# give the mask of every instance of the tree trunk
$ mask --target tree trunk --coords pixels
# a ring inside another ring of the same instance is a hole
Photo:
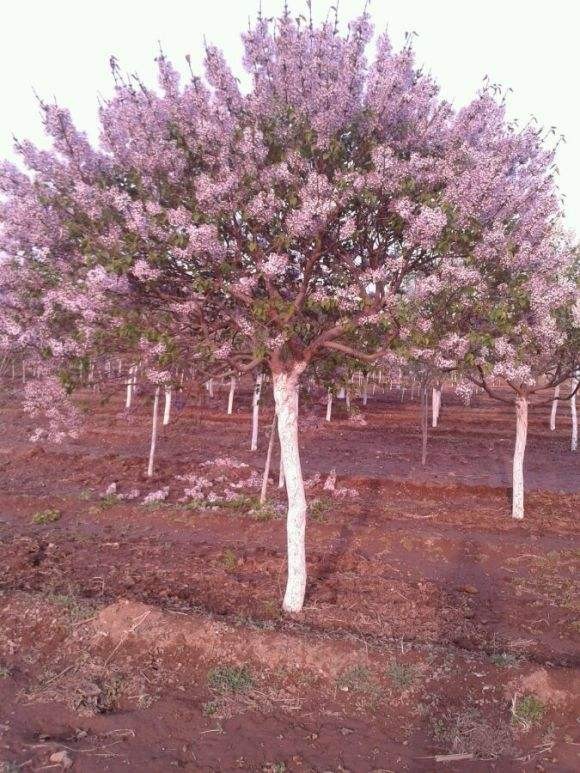
[[[133,371],[133,368],[129,368],[128,375],[126,387],[126,398],[125,405],[126,409],[130,409],[132,404],[133,390],[133,379],[132,375]]]
[[[306,524],[306,500],[299,453],[298,426],[299,377],[305,366],[302,362],[289,373],[273,373],[273,385],[282,457],[288,500],[287,527],[287,545],[288,573],[286,590],[283,603],[283,609],[288,612],[299,612],[303,607],[306,584],[305,530]]]
[[[554,390],[554,397],[552,403],[550,418],[550,430],[553,431],[555,430],[556,422],[556,417],[560,387],[561,386],[557,385]]]
[[[214,397],[214,383],[213,379],[209,379],[207,383],[207,388],[210,399]]]
[[[165,400],[164,402],[164,406],[163,425],[166,426],[169,424],[170,418],[172,399],[172,391],[171,387],[166,387],[164,393]]]
[[[228,400],[227,415],[231,415],[233,411],[233,404],[234,396],[236,385],[236,379],[232,376],[230,380],[230,386]]]
[[[577,411],[576,404],[576,393],[575,391],[570,400],[571,410],[572,427],[571,442],[571,451],[577,451],[578,433]],[[572,381],[572,390],[574,391],[578,384],[578,379]]]
[[[363,406],[366,406],[368,401],[368,375],[366,375],[364,379],[363,386],[363,394],[362,398]]]
[[[256,380],[253,393],[252,408],[252,423],[251,446],[251,450],[253,451],[257,450],[258,433],[259,423],[259,406],[262,384],[263,376],[261,373],[256,376]]]
[[[326,421],[329,422],[331,421],[333,398],[332,391],[328,390],[327,396],[326,417]]]
[[[427,387],[420,387],[421,395],[421,414],[422,436],[422,454],[421,461],[423,467],[426,463],[427,453],[428,421],[428,410]]]
[[[158,407],[159,403],[160,387],[156,387],[153,406],[152,424],[151,441],[147,474],[148,478],[153,476],[154,466],[154,462],[157,439]]]
[[[528,417],[528,401],[526,396],[522,395],[518,395],[515,402],[516,410],[516,435],[514,451],[513,464],[512,497],[512,517],[516,519],[523,519],[524,515],[524,483],[523,466],[527,435]]]
[[[441,387],[433,387],[432,394],[432,427],[435,428],[438,426],[438,421],[440,409],[441,401]]]
[[[274,416],[271,427],[268,447],[263,478],[261,492],[259,500],[261,505],[266,501],[266,497],[272,454],[276,432],[276,426],[277,422],[276,415]]]

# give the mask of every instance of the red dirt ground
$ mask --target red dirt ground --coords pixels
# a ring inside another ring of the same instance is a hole
[[[272,509],[257,512],[248,498],[237,508],[179,501],[187,484],[177,476],[204,475],[217,490],[244,475],[202,462],[228,456],[261,470],[272,412],[265,399],[259,453],[249,452],[249,392],[239,394],[235,416],[224,415],[225,392],[200,407],[192,396],[182,401],[160,439],[156,476],[146,480],[150,400],[142,395],[131,413],[123,412],[120,393],[104,403],[90,391],[80,397],[88,422],[83,438],[59,446],[33,446],[25,439],[35,424],[16,407],[6,384],[0,413],[3,429],[0,451],[0,754],[6,771],[58,769],[70,764],[78,771],[232,771],[570,771],[578,770],[578,542],[576,524],[580,486],[578,457],[569,451],[569,408],[561,403],[556,433],[547,429],[548,405],[532,407],[526,463],[526,519],[519,524],[509,518],[509,482],[514,423],[510,407],[479,395],[469,408],[445,392],[439,428],[430,431],[428,465],[420,467],[419,404],[394,392],[373,395],[362,412],[367,426],[350,423],[339,400],[332,424],[323,423],[324,408],[312,395],[303,400],[302,458],[307,477],[337,469],[339,486],[357,490],[357,498],[338,498],[315,483],[309,489],[308,559],[309,581],[304,613],[289,619],[279,612],[285,572],[282,497],[272,484]],[[215,685],[215,667],[249,675],[241,690]],[[169,485],[169,497],[156,507],[141,504],[143,495]],[[102,494],[113,481],[122,495],[137,487],[140,497],[130,502]],[[58,511],[55,522],[35,523],[48,510]]]

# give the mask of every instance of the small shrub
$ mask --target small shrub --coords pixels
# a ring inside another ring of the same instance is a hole
[[[36,512],[33,517],[33,523],[38,525],[42,525],[55,522],[61,519],[61,513],[58,509],[51,508]]]
[[[332,507],[332,503],[328,499],[318,498],[312,501],[309,505],[309,512],[310,516],[314,521],[321,522],[326,521],[326,515]]]
[[[253,686],[253,678],[249,669],[246,665],[240,666],[227,665],[225,666],[219,666],[210,671],[208,675],[208,682],[211,688],[221,694],[245,692]]]
[[[11,669],[6,666],[0,666],[0,679],[5,679],[9,678],[11,674]]]
[[[490,656],[490,662],[495,665],[502,668],[506,668],[514,666],[518,664],[518,659],[516,655],[512,653],[495,653]]]
[[[235,569],[237,565],[237,557],[235,551],[228,549],[223,552],[221,559],[222,563],[229,572]]]
[[[203,716],[208,717],[212,717],[216,715],[220,709],[220,705],[219,701],[212,700],[207,702],[202,705],[202,712]]]
[[[536,696],[529,694],[521,697],[515,696],[512,702],[511,710],[512,714],[512,722],[522,727],[527,730],[541,720],[545,711],[545,706]]]
[[[120,497],[116,493],[104,494],[100,499],[100,504],[101,508],[108,508],[120,503],[121,501]]]
[[[255,520],[263,522],[268,521],[278,516],[275,507],[271,504],[266,503],[262,504],[258,502],[257,506],[253,507],[251,511],[252,516]]]

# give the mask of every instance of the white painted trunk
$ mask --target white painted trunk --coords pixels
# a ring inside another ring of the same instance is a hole
[[[277,420],[275,415],[271,428],[267,453],[260,497],[260,504],[264,504],[266,500],[267,489],[270,469],[271,465],[271,460],[275,437],[276,435],[276,428]]]
[[[166,426],[169,424],[170,418],[172,399],[172,391],[171,387],[165,387],[164,397],[165,399],[164,406],[163,425]]]
[[[160,387],[156,387],[153,406],[151,440],[147,476],[152,478],[154,470],[154,461],[156,448],[157,438],[158,410],[159,403]]]
[[[556,425],[556,417],[560,387],[561,386],[557,385],[554,391],[554,397],[552,402],[550,418],[550,430],[554,432]]]
[[[236,385],[236,379],[233,377],[231,377],[230,382],[230,387],[229,391],[228,400],[227,415],[231,415],[233,411],[233,404]]]
[[[571,451],[577,451],[578,435],[578,426],[577,415],[576,398],[577,396],[575,392],[571,398],[570,404],[571,406],[572,431],[571,436]],[[578,380],[573,380],[572,385],[572,390],[575,390],[578,384]]]
[[[512,501],[512,517],[516,519],[523,519],[524,515],[524,483],[523,466],[527,435],[528,419],[528,401],[526,396],[518,395],[516,399],[516,435],[513,460]]]
[[[345,399],[345,391],[344,387],[341,387],[337,395],[338,399]]]
[[[133,389],[133,379],[132,374],[133,370],[131,367],[129,370],[127,383],[126,386],[126,397],[125,406],[128,410],[132,405]]]
[[[210,399],[214,397],[214,383],[213,379],[209,379],[207,383],[207,388]]]
[[[257,374],[253,393],[252,408],[252,422],[251,445],[251,450],[253,451],[257,450],[258,433],[259,425],[259,405],[263,378],[263,374]]]
[[[345,398],[346,408],[348,412],[350,412],[351,406],[350,397],[350,393],[349,389],[346,389],[345,394]]]
[[[363,394],[362,398],[363,406],[366,406],[368,401],[368,376],[365,376],[363,390]]]
[[[303,607],[306,584],[306,559],[305,548],[306,500],[299,453],[298,428],[299,377],[305,366],[302,364],[295,367],[291,373],[273,373],[273,386],[282,456],[288,501],[287,526],[287,550],[288,570],[287,585],[282,608],[288,612],[299,612]]]
[[[280,489],[284,489],[285,485],[284,469],[282,455],[280,455],[279,471],[278,488]]]
[[[327,396],[326,415],[326,421],[329,422],[331,421],[333,398],[333,396],[331,390],[328,390]]]
[[[432,391],[432,427],[435,428],[438,426],[438,421],[440,409],[441,401],[441,387],[434,387]]]

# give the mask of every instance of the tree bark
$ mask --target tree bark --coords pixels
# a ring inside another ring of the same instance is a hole
[[[258,433],[259,425],[259,405],[261,393],[263,374],[259,373],[256,378],[253,394],[252,407],[252,423],[251,446],[251,450],[253,451],[257,450]]]
[[[557,385],[554,390],[554,397],[552,402],[550,418],[550,430],[553,431],[555,430],[556,422],[556,415],[557,411],[559,394],[560,390],[560,385]]]
[[[306,365],[300,362],[289,373],[285,372],[273,373],[274,396],[288,501],[287,524],[287,551],[288,569],[287,584],[282,608],[288,612],[299,612],[303,607],[306,584],[305,530],[306,524],[306,500],[299,453],[298,427],[299,378]]]
[[[236,379],[232,376],[230,380],[230,386],[228,398],[227,415],[231,415],[233,411],[233,403],[236,385]]]
[[[152,478],[154,470],[154,461],[156,448],[157,438],[158,410],[159,403],[160,387],[158,386],[155,390],[154,402],[153,405],[152,426],[151,439],[147,476]]]
[[[524,518],[524,481],[523,466],[527,435],[528,419],[528,401],[526,395],[518,395],[515,402],[516,412],[516,434],[513,461],[512,500],[512,517],[519,520]]]

